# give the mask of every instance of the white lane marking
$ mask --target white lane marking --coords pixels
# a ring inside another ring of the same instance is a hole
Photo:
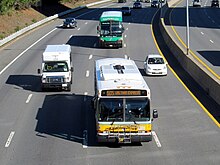
[[[88,146],[84,145],[83,144],[83,148],[88,148]]]
[[[93,55],[91,54],[90,53],[89,60],[92,59]]]
[[[12,131],[9,136],[5,145],[6,148],[9,147],[10,144],[15,133],[16,132]]]
[[[124,47],[126,47],[126,44],[124,44]]]
[[[87,70],[86,73],[86,77],[89,77],[89,70]]]
[[[88,22],[85,22],[85,24],[88,24]]]
[[[211,43],[214,43],[214,41],[210,40]]]
[[[80,30],[80,28],[76,29],[79,30]]]
[[[128,24],[130,25],[132,23],[129,22]]]
[[[157,135],[155,131],[152,131],[152,134],[154,139],[156,143],[159,148],[162,147],[162,146]]]
[[[203,34],[205,33],[201,32],[202,35],[205,35]]]
[[[30,94],[27,99],[26,102],[26,104],[29,103],[32,97],[32,94]]]
[[[55,31],[56,30],[58,29],[56,28],[52,30],[43,36],[31,45],[21,53],[13,60],[0,72],[0,75],[8,68],[19,58],[30,49],[39,42],[51,33]]]
[[[128,30],[128,28],[125,29]]]
[[[127,36],[128,35],[123,36],[126,38]]]

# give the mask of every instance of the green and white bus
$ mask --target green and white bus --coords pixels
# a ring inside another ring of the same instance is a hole
[[[122,48],[123,46],[123,35],[124,29],[122,21],[122,12],[120,11],[106,11],[102,13],[102,14],[99,21],[99,25],[97,27],[97,32],[99,36],[99,46],[102,47],[118,47]]]

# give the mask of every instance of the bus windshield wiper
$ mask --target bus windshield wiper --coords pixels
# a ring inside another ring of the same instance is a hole
[[[114,118],[111,124],[112,126],[114,124],[115,120]]]

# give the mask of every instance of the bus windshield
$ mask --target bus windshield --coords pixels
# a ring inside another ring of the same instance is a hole
[[[110,35],[114,35],[119,36],[117,35],[121,36],[123,32],[123,30],[122,23],[117,21],[104,21],[106,22],[102,22],[101,25],[101,35],[107,36]]]
[[[99,116],[98,119],[100,121],[123,121],[127,122],[134,121],[132,122],[139,121],[149,121],[150,119],[150,109],[149,100],[146,98],[123,98],[119,99],[119,98],[104,98],[99,100],[98,115]]]

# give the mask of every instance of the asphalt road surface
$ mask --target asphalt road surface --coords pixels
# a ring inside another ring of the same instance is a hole
[[[168,75],[163,77],[149,77],[144,74],[143,75],[151,90],[152,94],[151,108],[159,110],[159,118],[153,121],[153,129],[157,136],[152,142],[126,145],[112,145],[108,144],[104,145],[97,144],[95,140],[95,125],[94,112],[90,106],[90,101],[94,94],[94,61],[98,59],[109,57],[129,57],[135,61],[137,65],[143,73],[143,65],[146,55],[150,53],[159,53],[152,36],[151,23],[154,15],[158,10],[155,8],[150,8],[148,3],[144,3],[144,9],[136,9],[132,11],[132,15],[124,18],[124,24],[125,30],[124,34],[125,44],[123,48],[117,49],[102,49],[98,47],[97,42],[98,40],[96,30],[98,23],[98,19],[102,12],[108,10],[117,10],[122,6],[127,5],[132,6],[133,2],[129,1],[126,3],[111,3],[98,6],[77,12],[67,16],[76,17],[79,26],[75,29],[64,29],[60,27],[62,23],[63,18],[51,22],[33,31],[5,46],[0,51],[0,139],[0,165],[7,165],[111,165],[184,165],[188,164],[199,165],[216,165],[220,164],[220,133],[219,129],[210,117],[206,114],[204,110],[193,98],[172,72],[168,69]],[[48,44],[71,44],[72,50],[72,56],[74,68],[74,78],[71,92],[57,91],[41,92],[40,87],[40,78],[36,70],[41,67],[41,59],[42,53]],[[9,65],[8,65],[15,57],[19,57]]]

